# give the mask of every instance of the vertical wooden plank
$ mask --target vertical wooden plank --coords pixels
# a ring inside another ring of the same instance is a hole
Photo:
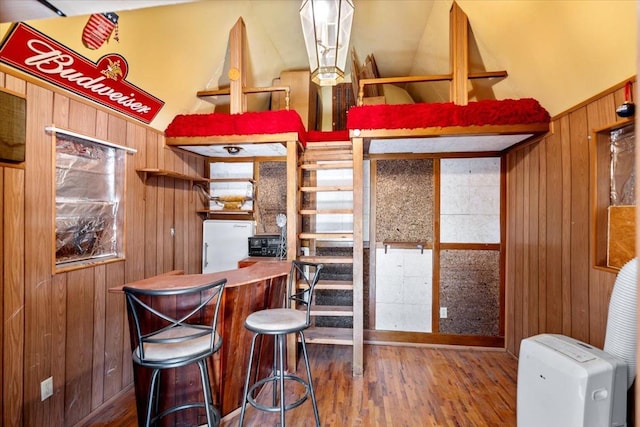
[[[246,31],[244,21],[240,17],[232,28],[229,35],[230,55],[230,68],[229,72],[230,82],[230,111],[232,114],[246,112],[247,96],[243,93],[243,89],[246,84],[245,57],[244,51],[245,45],[245,35]]]
[[[297,259],[297,252],[299,248],[297,236],[300,231],[299,206],[300,201],[298,195],[298,170],[297,172],[298,145],[298,141],[286,141],[287,151],[287,215],[287,258],[289,261]]]
[[[91,395],[91,410],[98,408],[104,400],[105,354],[107,350],[105,343],[106,326],[105,319],[106,304],[105,300],[106,296],[106,290],[105,265],[99,265],[94,268],[94,287],[93,310],[93,341]]]
[[[353,305],[354,309],[353,318],[353,359],[352,372],[353,376],[359,377],[363,376],[364,364],[363,341],[364,309],[364,270],[363,259],[364,247],[363,218],[364,208],[363,210],[364,197],[363,142],[362,138],[355,138],[352,140],[353,166],[353,229],[354,234],[353,247]]]
[[[24,187],[25,174],[23,170],[11,168],[0,168],[0,194],[2,194],[2,209],[0,209],[0,236],[2,240],[0,247],[0,293],[2,300],[0,311],[2,322],[0,338],[0,346],[2,357],[0,361],[0,378],[2,386],[2,401],[0,421],[4,426],[23,425],[23,384],[25,336],[24,324],[25,316],[25,299],[24,278],[25,249],[24,245],[25,225],[25,196]]]
[[[147,130],[137,125],[127,124],[127,146],[136,149],[137,153],[133,155],[127,155],[126,162],[127,175],[126,180],[127,184],[126,188],[127,192],[125,211],[126,215],[125,225],[126,239],[126,251],[127,255],[124,274],[124,282],[132,282],[146,277],[146,262],[150,251],[155,257],[155,247],[147,250],[148,235],[146,225],[150,211],[144,199],[150,189],[135,171],[146,167],[148,158]],[[130,343],[128,323],[124,302],[119,308],[117,300],[108,298],[107,316],[115,316],[120,313],[122,327],[120,331],[122,338],[120,346],[123,350],[122,365],[122,383],[123,387],[133,383],[133,374],[130,350]],[[113,306],[113,315],[109,308]]]
[[[590,234],[589,219],[590,206],[589,201],[589,148],[586,109],[582,108],[569,115],[571,133],[570,137],[571,151],[571,252],[571,295],[570,299],[572,320],[571,325],[571,336],[584,341],[589,341],[589,275],[590,265],[589,238]]]
[[[561,211],[562,224],[561,228],[562,246],[561,264],[562,274],[562,296],[561,300],[562,306],[562,334],[571,335],[571,289],[572,285],[571,266],[571,235],[572,229],[571,224],[572,202],[571,195],[572,191],[571,184],[571,170],[573,166],[571,159],[571,130],[568,116],[564,116],[559,120],[562,123],[560,135],[561,147],[561,163],[562,177],[561,186],[562,190]]]
[[[157,216],[155,226],[156,252],[156,257],[155,261],[154,274],[159,274],[163,272],[164,254],[165,247],[164,244],[164,233],[165,203],[167,182],[173,178],[157,177],[157,196],[155,210],[156,208]],[[168,165],[165,164],[164,150],[160,147],[158,147],[157,155],[158,157],[158,167],[162,169],[168,169]],[[146,142],[157,146],[155,135],[147,135],[151,138]]]
[[[521,192],[522,204],[522,222],[523,226],[522,237],[522,267],[519,286],[522,288],[522,338],[533,335],[529,328],[531,322],[530,315],[530,309],[532,296],[530,295],[532,286],[530,274],[531,246],[530,238],[531,222],[531,218],[536,214],[531,214],[529,202],[530,202],[530,147],[527,147],[522,150],[522,175],[523,175]]]
[[[5,294],[4,290],[5,286],[4,271],[4,221],[3,217],[4,213],[2,208],[0,208],[0,238],[3,243],[0,246],[0,296],[2,303],[0,306],[0,354],[3,355],[0,359],[0,384],[4,384],[0,393],[0,399],[7,404],[0,404],[0,421],[3,425],[13,418],[10,413],[11,403],[15,398],[11,399],[7,399],[11,389],[7,390],[4,381],[5,329],[10,329],[7,325],[7,320],[4,315],[5,311],[5,304],[12,305],[9,302],[5,303]],[[4,198],[4,168],[0,166],[0,197],[2,197],[3,202],[2,206],[4,207],[5,203]],[[5,81],[5,74],[0,71],[0,87],[4,87]],[[21,242],[25,241],[22,236]],[[11,358],[10,354],[7,358]],[[16,302],[11,300],[14,304]]]
[[[41,185],[52,181],[52,137],[44,132],[44,127],[51,124],[53,96],[52,92],[28,83],[27,88],[27,134],[25,174],[25,321],[24,424],[32,426],[50,426],[49,410],[50,400],[40,401],[40,382],[51,376],[52,333],[51,324],[52,312],[51,289],[52,264],[53,256],[52,245],[42,242],[52,242],[52,226],[53,198],[51,185]],[[61,380],[54,378],[54,383]]]
[[[160,274],[174,269],[174,254],[175,214],[174,210],[176,189],[175,191],[176,179],[166,179],[165,184],[165,189],[164,206],[162,207],[163,213],[161,235],[162,235],[163,255]],[[165,168],[169,170],[175,170],[176,164],[175,152],[165,147],[162,151],[164,156]],[[159,139],[156,133],[155,138],[157,144]]]
[[[71,99],[69,102],[69,128],[80,133],[91,136],[95,135],[96,123],[96,116],[97,112],[96,109],[78,101]]]
[[[538,307],[538,320],[539,331],[545,331],[547,327],[546,307],[547,295],[547,276],[548,278],[547,268],[548,264],[547,251],[548,244],[547,239],[547,191],[546,181],[547,171],[546,161],[547,157],[546,153],[547,141],[545,138],[538,146],[539,156],[539,175],[538,179],[539,193],[538,199],[539,203],[538,216],[539,224],[538,228],[539,234],[538,240],[539,244],[538,281],[539,286]]]
[[[188,219],[189,223],[187,233],[188,231],[189,241],[187,245],[188,254],[186,262],[185,271],[190,274],[201,272],[202,260],[202,229],[203,219],[196,211],[201,208],[199,196],[196,190],[190,188],[189,198]],[[205,170],[208,166],[204,160],[192,155],[189,160],[191,172],[198,176],[209,176],[208,170],[205,175]]]
[[[127,262],[125,263],[124,282],[130,282],[144,278],[146,270],[147,242],[148,236],[146,226],[148,211],[145,199],[148,188],[136,170],[146,167],[148,158],[147,157],[146,130],[139,126],[134,126],[130,122],[127,126],[127,145],[137,150],[136,154],[127,156],[126,161],[126,186],[127,194],[125,210],[126,214],[125,224],[126,228],[126,244]],[[120,346],[123,350],[122,363],[122,386],[127,386],[133,382],[133,373],[131,361],[129,330],[126,312],[124,304],[119,308],[115,299],[109,297],[108,301],[109,305],[107,312],[107,316],[115,316],[119,313],[122,326],[120,331],[122,339]],[[114,314],[110,314],[109,307],[113,307]],[[154,247],[152,253],[156,254]]]
[[[547,228],[546,232],[547,238],[547,275],[546,279],[547,287],[545,306],[547,327],[545,332],[556,333],[562,333],[562,320],[563,316],[562,293],[562,231],[563,227],[562,206],[563,197],[562,154],[561,134],[563,130],[561,123],[554,122],[554,134],[548,137],[546,141],[546,162],[547,171],[545,187],[549,189],[554,189],[554,191],[547,191],[546,208]]]
[[[499,309],[498,332],[498,336],[505,336],[505,303],[506,281],[506,251],[507,219],[507,160],[505,155],[500,156],[500,242],[499,265],[499,296],[498,305]]]
[[[130,282],[147,277],[147,253],[151,252],[155,257],[155,246],[149,247],[147,222],[151,222],[148,217],[150,211],[146,206],[148,202],[144,200],[144,196],[153,198],[154,188],[147,186],[136,170],[144,168],[147,163],[146,137],[147,131],[140,126],[128,124],[126,131],[126,145],[137,150],[137,153],[126,155],[126,188],[125,211],[125,245],[126,261],[125,282]]]
[[[441,193],[442,189],[441,182],[441,159],[433,159],[433,173],[434,183],[433,192],[434,207],[433,214],[433,241],[432,264],[432,298],[433,302],[432,311],[432,330],[440,333],[439,317],[440,297],[441,250],[440,245],[441,241],[440,237],[441,231]],[[374,269],[371,274],[375,276],[375,264]]]
[[[65,404],[66,382],[67,376],[66,369],[67,347],[67,321],[66,321],[68,309],[67,304],[67,283],[65,274],[59,274],[52,277],[52,287],[51,300],[53,305],[52,314],[54,320],[52,323],[52,357],[51,375],[54,380],[54,395],[51,397],[50,414],[51,425],[59,425],[65,421]]]
[[[187,231],[188,222],[187,218],[188,214],[188,199],[190,195],[188,191],[189,181],[183,180],[175,180],[174,186],[175,192],[174,201],[175,199],[174,212],[174,227],[175,231],[174,238],[174,254],[175,252],[173,267],[174,269],[185,270],[186,261],[189,251],[187,245],[188,240]],[[185,156],[178,155],[175,165],[175,171],[184,174],[188,173],[188,165],[185,161]]]
[[[516,278],[514,298],[514,337],[516,348],[516,352],[519,352],[520,342],[524,336],[523,325],[523,289],[522,284],[518,282],[524,277],[523,272],[524,257],[523,250],[523,242],[525,225],[523,220],[524,214],[524,205],[523,194],[524,184],[523,161],[523,154],[522,150],[518,150],[515,154],[516,159],[515,176],[516,197],[515,208],[516,225],[514,237],[515,243],[514,277]]]
[[[145,198],[144,203],[145,220],[143,224],[145,245],[143,249],[145,254],[144,265],[144,274],[146,278],[157,274],[158,243],[158,239],[156,231],[157,227],[157,218],[159,217],[158,206],[159,201],[158,199],[160,183],[164,183],[164,178],[154,177],[146,180],[144,194]],[[159,167],[158,160],[158,145],[155,140],[154,134],[148,131],[142,140],[145,142],[146,152],[146,158],[145,167],[155,168]]]
[[[67,278],[67,334],[66,357],[65,408],[65,423],[72,426],[91,412],[91,380],[93,349],[93,340],[94,318],[93,314],[94,298],[94,270],[89,268],[66,272]]]
[[[454,0],[450,10],[450,67],[453,77],[451,84],[451,101],[458,105],[468,105],[468,85],[469,57],[468,38],[469,28],[468,17]]]
[[[7,388],[4,384],[5,347],[11,349],[11,343],[5,344],[5,328],[9,332],[8,319],[4,316],[5,310],[10,310],[12,307],[17,305],[16,310],[20,310],[21,304],[16,304],[15,298],[9,299],[9,296],[5,300],[5,278],[4,263],[5,265],[4,254],[5,239],[4,232],[4,210],[8,203],[5,199],[4,178],[5,167],[0,167],[0,196],[2,200],[0,207],[0,237],[2,244],[0,244],[0,301],[3,301],[0,305],[0,353],[3,357],[0,357],[0,384],[3,384],[0,394],[0,398],[3,402],[7,402],[7,409],[4,404],[0,404],[0,420],[4,424],[11,419],[10,410],[11,406],[10,402],[14,400],[15,396],[8,398],[11,394],[11,388]],[[13,354],[8,351],[7,359],[11,360]],[[3,81],[3,75],[0,75],[0,88]],[[20,236],[20,242],[23,243],[23,236]],[[23,218],[24,212],[21,212]],[[4,307],[9,305],[8,309]]]
[[[377,160],[371,159],[369,163],[369,224],[369,272],[368,276],[369,280],[367,307],[368,307],[368,325],[364,325],[368,329],[375,329],[375,320],[376,312],[375,308],[376,302],[376,264],[377,266],[376,247],[377,238],[376,235],[376,217],[377,195]],[[438,323],[433,323],[435,331]],[[436,302],[433,303],[435,307]]]
[[[104,302],[104,323],[105,327],[104,338],[104,361],[102,373],[103,377],[103,402],[114,396],[129,383],[123,383],[123,366],[126,362],[128,355],[129,365],[131,364],[131,354],[128,350],[131,346],[123,341],[123,331],[127,327],[123,314],[125,310],[124,298],[122,294],[109,293],[108,289],[124,283],[125,271],[124,263],[119,262],[106,265],[104,279],[104,287],[101,291],[101,298]]]
[[[531,146],[528,156],[529,174],[528,209],[529,215],[527,220],[529,237],[528,239],[530,251],[529,250],[528,269],[529,276],[528,281],[529,286],[527,311],[529,316],[527,328],[530,336],[538,334],[539,330],[539,320],[538,316],[539,298],[539,284],[540,286],[538,265],[539,261],[539,216],[539,151],[538,144]]]
[[[51,376],[54,378],[54,394],[51,399],[51,423],[54,425],[63,423],[64,419],[65,404],[64,397],[64,387],[66,375],[66,368],[65,364],[66,352],[66,333],[67,327],[66,320],[67,308],[66,304],[67,298],[66,275],[61,275],[53,277],[51,299],[53,303],[52,317],[52,354],[56,356],[52,358]],[[69,128],[69,119],[70,99],[66,96],[54,93],[53,116],[53,124],[63,128]],[[56,156],[53,152],[51,156]]]
[[[517,345],[515,334],[515,288],[517,279],[515,275],[515,244],[516,226],[517,218],[515,215],[516,199],[517,195],[515,178],[516,164],[516,152],[511,152],[506,157],[507,167],[506,165],[507,209],[506,245],[505,262],[505,334],[505,347],[511,353],[516,354]]]

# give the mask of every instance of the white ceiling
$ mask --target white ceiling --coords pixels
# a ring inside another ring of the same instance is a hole
[[[228,35],[233,25],[241,16],[246,24],[246,59],[247,83],[252,86],[269,86],[281,71],[308,68],[298,12],[301,0],[201,0],[197,1],[163,0],[96,1],[84,0],[50,0],[70,17],[56,17],[33,0],[1,0],[0,5],[0,37],[4,37],[12,22],[22,20],[94,62],[107,53],[117,53],[126,58],[129,66],[128,81],[164,101],[165,105],[151,125],[162,131],[177,114],[212,112],[217,106],[196,97],[196,91],[228,86],[227,72],[229,65]],[[470,95],[479,99],[535,98],[554,116],[598,93],[635,75],[637,44],[637,5],[635,0],[457,0],[471,22],[470,49],[472,71],[507,70],[509,77],[489,82],[470,84]],[[382,76],[449,73],[449,10],[452,0],[355,0],[355,12],[351,43],[361,58],[373,53]],[[88,19],[85,14],[98,11],[119,12],[119,42],[110,40],[97,50],[89,50],[81,42],[81,32]],[[419,102],[447,101],[449,94],[447,83],[416,84],[408,89]],[[268,98],[253,95],[249,100],[249,110],[267,109]],[[330,102],[323,92],[324,105]],[[40,19],[45,12],[49,18]]]

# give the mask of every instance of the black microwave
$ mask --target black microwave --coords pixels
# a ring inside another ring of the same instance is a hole
[[[278,254],[278,250],[280,242],[280,235],[276,234],[272,235],[257,235],[248,237],[248,255],[258,257],[276,257]]]

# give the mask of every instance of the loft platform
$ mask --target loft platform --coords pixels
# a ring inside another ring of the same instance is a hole
[[[287,143],[293,142],[303,147],[306,143],[306,131],[300,117],[297,112],[290,110],[251,112],[233,114],[219,113],[180,115],[175,117],[165,131],[165,141],[167,145],[194,152],[209,157],[258,157],[285,156],[287,152]]]
[[[374,154],[405,153],[438,153],[501,152],[517,144],[542,136],[549,131],[550,115],[535,99],[526,98],[518,100],[484,100],[461,105],[450,103],[425,103],[390,105],[385,104],[356,106],[350,109],[347,124],[351,138],[358,137],[364,139],[365,153]]]

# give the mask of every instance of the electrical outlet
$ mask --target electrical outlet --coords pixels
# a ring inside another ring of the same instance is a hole
[[[53,395],[53,379],[54,378],[50,377],[41,382],[41,401],[45,400]]]
[[[440,318],[445,319],[448,317],[447,308],[448,307],[440,307]]]

